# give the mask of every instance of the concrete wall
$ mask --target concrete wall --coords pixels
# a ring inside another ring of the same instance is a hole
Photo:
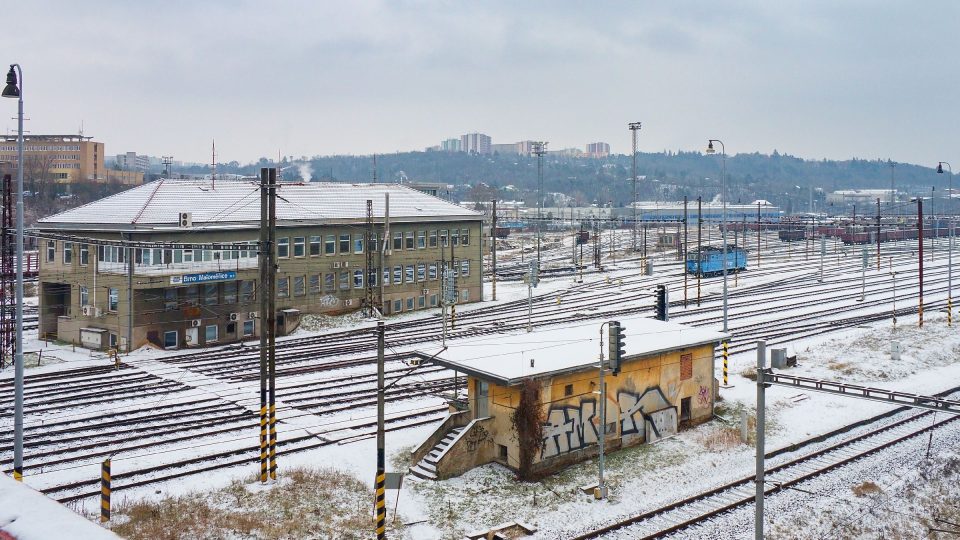
[[[460,474],[480,465],[493,461],[496,454],[496,447],[490,429],[493,418],[474,419],[437,462],[437,479],[446,479]]]

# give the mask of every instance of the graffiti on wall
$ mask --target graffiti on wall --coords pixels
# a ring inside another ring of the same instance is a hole
[[[710,406],[710,392],[707,386],[701,385],[700,384],[699,389],[697,396],[699,406],[704,407]]]
[[[593,397],[582,399],[579,405],[558,405],[550,407],[543,430],[543,439],[541,451],[541,459],[548,458],[585,448],[598,442],[600,431],[599,406]],[[645,433],[645,411],[656,411],[671,406],[666,396],[659,387],[649,387],[641,393],[623,391],[617,392],[617,400],[622,436],[634,434],[641,435]],[[608,417],[613,416],[614,410],[608,406]]]
[[[465,437],[468,452],[475,452],[479,446],[489,438],[489,434],[483,426],[476,424]]]

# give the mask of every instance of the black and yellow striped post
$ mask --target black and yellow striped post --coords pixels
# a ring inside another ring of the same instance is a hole
[[[725,340],[722,344],[722,366],[723,386],[725,387],[729,386],[728,381],[728,344]]]
[[[264,484],[268,478],[268,447],[267,424],[268,415],[267,414],[267,408],[265,402],[265,388],[263,394],[263,404],[260,410],[260,481]]]
[[[376,479],[375,491],[376,497],[375,501],[376,521],[376,532],[378,540],[382,540],[386,538],[385,531],[386,508],[385,505],[385,471],[383,455],[383,450],[378,450],[378,467]]]
[[[947,309],[948,307],[947,314],[948,326],[952,326],[952,298],[948,296],[947,305]]]
[[[269,471],[271,480],[276,480],[277,476],[276,447],[277,441],[276,418],[276,404],[271,400],[269,414],[270,427],[269,448]]]
[[[13,477],[15,481],[22,482],[22,468],[20,467],[16,467],[16,465],[13,471]]]
[[[111,459],[107,458],[102,462],[101,481],[101,500],[100,521],[104,523],[110,521],[111,511],[111,504],[110,500],[111,494]]]

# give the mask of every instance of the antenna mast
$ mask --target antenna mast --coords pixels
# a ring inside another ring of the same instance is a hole
[[[212,142],[212,173],[211,178],[212,182],[211,185],[211,189],[215,189],[216,169],[216,159],[215,142],[215,138]]]
[[[377,165],[376,161],[377,155],[373,153],[373,183],[377,183],[378,182],[377,177]]]

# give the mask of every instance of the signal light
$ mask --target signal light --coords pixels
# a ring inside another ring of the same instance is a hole
[[[668,321],[669,317],[668,306],[668,295],[666,285],[657,285],[655,297],[656,298],[655,305],[655,319],[663,321]]]
[[[625,340],[624,327],[617,321],[609,321],[608,326],[608,354],[610,362],[610,366],[614,375],[617,375],[621,369],[621,364],[626,355],[625,346]]]

